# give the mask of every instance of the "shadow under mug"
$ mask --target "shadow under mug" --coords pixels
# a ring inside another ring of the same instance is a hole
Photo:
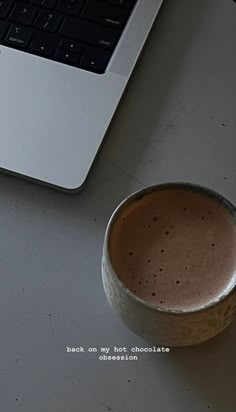
[[[208,196],[221,204],[231,216],[233,224],[236,224],[236,208],[225,198],[221,195],[205,187],[188,183],[167,183],[146,188],[133,194],[123,201],[116,209],[109,220],[106,231],[103,248],[102,265],[102,280],[105,293],[109,303],[114,308],[128,328],[151,343],[177,347],[197,344],[207,340],[215,336],[226,328],[236,316],[236,281],[233,285],[230,290],[212,302],[196,309],[186,310],[176,310],[165,308],[160,308],[155,304],[144,300],[135,295],[131,290],[127,288],[116,273],[111,261],[109,249],[110,240],[113,227],[121,212],[134,201],[136,201],[146,195],[159,190],[180,188],[199,192]]]

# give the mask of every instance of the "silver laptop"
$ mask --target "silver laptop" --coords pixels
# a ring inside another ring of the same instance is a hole
[[[113,116],[143,46],[163,0],[0,0],[0,169],[4,171],[67,191],[77,191],[83,184]]]

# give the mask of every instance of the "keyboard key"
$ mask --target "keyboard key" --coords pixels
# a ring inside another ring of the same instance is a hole
[[[38,33],[34,35],[29,48],[34,52],[37,53],[47,56],[53,55],[56,48],[58,44],[58,38],[53,35],[49,35],[45,36],[45,34],[40,32],[39,32]]]
[[[50,9],[52,9],[55,5],[57,0],[32,0],[32,3],[36,5]]]
[[[49,55],[53,54],[53,50],[54,51],[50,44],[42,42],[35,40],[37,41],[32,41],[31,45],[30,46],[30,50],[32,50],[34,52],[39,53],[45,55]]]
[[[79,56],[76,54],[65,50],[59,49],[58,48],[55,54],[55,57],[61,61],[69,64],[76,65],[79,61]]]
[[[103,50],[96,48],[90,48],[88,47],[85,51],[80,62],[80,67],[86,69],[99,73],[104,73],[109,61],[111,57],[111,53],[105,50]]]
[[[59,0],[56,9],[62,13],[72,15],[78,15],[81,10],[84,3],[84,0]]]
[[[73,17],[66,17],[60,31],[63,36],[71,38],[71,39],[80,41],[91,44],[91,45],[98,46],[109,49],[114,49],[115,46],[120,36],[119,31],[109,28],[104,28],[94,23],[88,22],[84,20],[72,18]]]
[[[131,8],[133,6],[135,1],[133,0],[110,0],[110,3],[118,6],[126,7]]]
[[[71,40],[67,39],[63,39],[60,44],[60,48],[61,48],[68,51],[74,52],[79,54],[83,54],[82,53],[84,49],[84,46],[83,46],[78,42]]]
[[[20,47],[26,47],[30,41],[32,30],[26,27],[18,25],[12,25],[9,32],[6,37],[5,40],[8,44]]]
[[[0,0],[0,18],[5,18],[7,15],[11,7],[13,2],[11,1],[13,0]]]
[[[16,3],[12,12],[9,18],[15,22],[20,23],[27,25],[29,25],[31,24],[36,13],[36,8],[30,4]]]
[[[36,21],[35,26],[39,29],[44,30],[50,32],[56,32],[60,24],[61,20],[61,16],[58,14],[53,12],[41,11]]]
[[[0,20],[0,40],[4,37],[4,33],[5,34],[7,29],[9,25],[6,21]]]
[[[110,6],[106,3],[98,0],[88,0],[82,14],[82,17],[99,23],[104,24],[120,29],[123,27],[128,19],[130,12],[128,9],[124,9],[117,7]]]

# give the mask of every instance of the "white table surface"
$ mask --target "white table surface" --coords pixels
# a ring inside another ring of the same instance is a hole
[[[75,196],[67,195],[4,175],[0,175],[0,263],[1,277],[0,300],[0,410],[6,412],[22,411],[32,412],[202,412],[211,410],[215,412],[236,412],[236,322],[217,338],[199,346],[182,349],[172,349],[169,354],[141,354],[138,361],[100,361],[96,354],[66,354],[66,346],[99,347],[103,346],[140,347],[148,345],[127,329],[109,307],[102,288],[100,266],[104,231],[110,215],[119,202],[135,190],[156,183],[171,181],[186,181],[206,185],[218,191],[236,204],[236,4],[231,0],[167,0],[161,11],[139,64],[83,191]]]

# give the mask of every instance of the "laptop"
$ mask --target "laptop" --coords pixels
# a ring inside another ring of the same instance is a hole
[[[82,188],[92,164],[113,116],[163,0],[0,0],[0,170],[45,184],[64,191],[73,192]]]

